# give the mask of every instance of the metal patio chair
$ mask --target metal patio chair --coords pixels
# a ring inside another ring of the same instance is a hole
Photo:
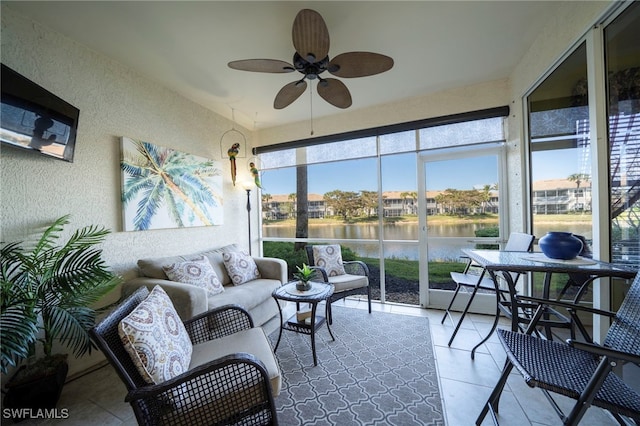
[[[488,275],[484,269],[475,264],[469,259],[462,273],[456,272],[450,272],[451,277],[456,284],[456,288],[441,320],[441,325],[448,316],[453,320],[451,309],[455,301],[461,290],[469,294],[469,298],[456,324],[447,346],[450,346],[455,338],[468,311],[477,293],[481,290],[496,293],[496,285],[492,279]],[[511,251],[526,252],[531,250],[535,236],[530,234],[514,232],[510,234],[504,249],[506,251]],[[512,274],[514,284],[519,278],[520,274]],[[472,351],[472,359],[474,354]]]
[[[640,273],[638,273],[617,313],[595,309],[577,304],[533,298],[523,298],[539,305],[526,333],[498,330],[498,337],[506,352],[507,358],[501,377],[476,421],[479,426],[489,412],[496,424],[501,393],[514,366],[522,375],[529,387],[538,387],[544,392],[554,409],[565,425],[577,425],[591,405],[607,409],[622,426],[627,424],[621,416],[628,417],[640,425],[640,394],[625,383],[612,371],[618,366],[628,362],[640,365]],[[566,343],[548,340],[532,335],[537,322],[542,318],[545,307],[550,305],[565,308],[573,312],[572,317],[577,318],[578,311],[607,316],[613,320],[602,345],[590,342],[580,342],[569,339]],[[549,392],[560,394],[576,400],[570,413],[565,415]]]

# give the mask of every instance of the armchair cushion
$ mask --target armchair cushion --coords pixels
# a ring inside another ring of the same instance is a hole
[[[313,245],[313,256],[315,265],[324,269],[329,277],[343,275],[346,273],[344,268],[341,253],[340,245]]]
[[[342,275],[334,276],[328,276],[328,282],[334,285],[334,293],[337,293],[358,288],[367,287],[369,283],[366,276],[347,274]]]
[[[227,336],[194,345],[193,353],[189,370],[208,362],[212,359],[216,359],[236,353],[249,353],[258,359],[263,362],[268,374],[271,387],[274,397],[279,394],[281,387],[281,380],[280,371],[269,342],[263,329],[259,327],[243,330]]]
[[[177,262],[163,266],[163,269],[170,281],[172,281],[195,285],[204,288],[207,292],[208,296],[213,296],[224,291],[224,288],[212,266],[208,259],[203,255],[198,258],[181,262]]]
[[[224,264],[234,285],[240,285],[246,282],[261,278],[260,273],[255,262],[251,256],[242,252],[225,252],[223,255]]]
[[[174,308],[168,296],[160,286],[156,286],[151,292],[133,311],[120,321],[118,328],[118,333],[127,352],[144,380],[151,384],[158,384],[179,375],[187,370],[191,361],[192,353],[192,345],[183,323]]]

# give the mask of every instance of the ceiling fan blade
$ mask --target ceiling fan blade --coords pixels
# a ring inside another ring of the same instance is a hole
[[[297,14],[292,27],[292,38],[295,49],[299,55],[310,63],[314,63],[323,59],[328,55],[330,43],[329,35],[327,27],[321,15],[316,11],[309,9],[303,9]]]
[[[319,95],[327,102],[339,108],[345,109],[352,105],[352,99],[349,91],[345,85],[339,80],[331,78],[325,79],[318,82],[317,90]]]
[[[228,66],[233,69],[256,72],[275,73],[284,73],[293,72],[294,70],[293,66],[285,61],[269,59],[248,59],[246,60],[240,60],[229,62]]]
[[[361,77],[373,75],[385,72],[392,68],[394,64],[393,59],[385,55],[369,52],[348,52],[339,55],[332,59],[328,69],[330,73],[338,77],[347,78]]]
[[[274,109],[283,109],[292,103],[303,94],[307,87],[307,84],[305,80],[301,80],[290,83],[286,85],[279,91],[274,100]]]

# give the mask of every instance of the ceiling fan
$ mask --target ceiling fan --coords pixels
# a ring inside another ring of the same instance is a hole
[[[325,71],[337,77],[346,78],[364,77],[381,73],[387,71],[393,67],[394,62],[392,58],[381,54],[360,51],[343,53],[330,60],[328,55],[330,43],[328,29],[321,15],[316,11],[309,9],[303,9],[297,14],[292,26],[292,37],[295,50],[292,64],[280,60],[268,59],[254,59],[240,60],[229,62],[228,66],[233,69],[256,72],[275,73],[286,73],[297,71],[303,75],[302,79],[295,81],[284,86],[275,97],[274,104],[274,109],[283,109],[295,101],[307,88],[307,80],[318,80],[317,89],[319,95],[327,102],[339,108],[345,109],[352,105],[352,99],[349,91],[342,81],[334,78],[326,78],[320,77]]]

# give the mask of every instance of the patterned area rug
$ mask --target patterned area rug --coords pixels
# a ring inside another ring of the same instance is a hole
[[[317,366],[313,366],[310,336],[284,330],[276,355],[283,375],[282,391],[276,399],[279,422],[281,426],[306,425],[445,425],[444,421],[433,350],[427,318],[375,312],[371,314],[364,310],[334,307],[332,330],[336,340],[332,341],[325,324],[316,332]],[[274,346],[278,336],[278,330],[268,336]]]

